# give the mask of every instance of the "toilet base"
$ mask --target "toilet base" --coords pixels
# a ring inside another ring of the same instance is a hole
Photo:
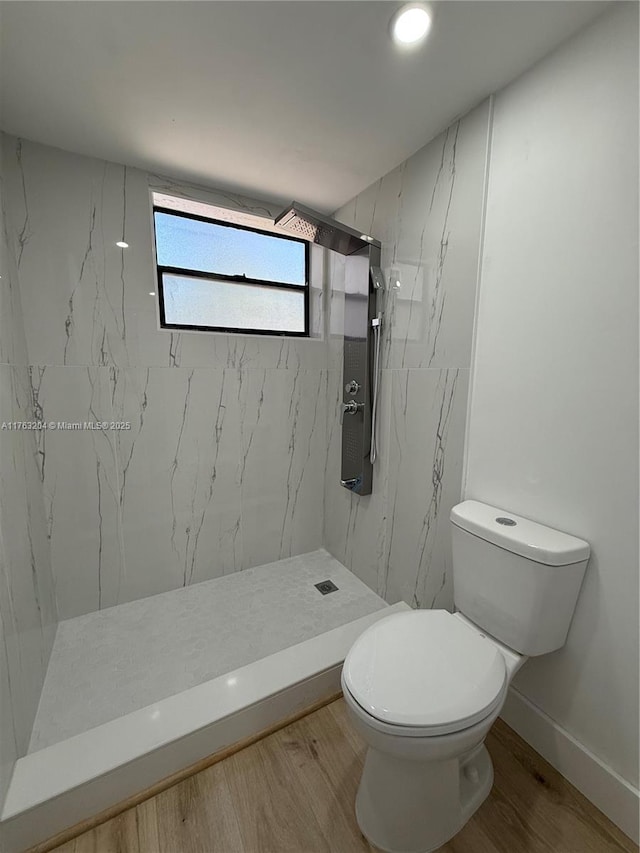
[[[493,769],[490,757],[483,742],[464,756],[441,761],[418,761],[398,758],[369,747],[356,800],[356,818],[361,831],[370,843],[385,853],[431,853],[443,845],[459,832],[489,794],[493,783]]]

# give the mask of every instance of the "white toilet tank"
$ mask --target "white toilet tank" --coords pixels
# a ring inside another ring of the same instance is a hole
[[[551,652],[564,646],[590,553],[589,544],[580,539],[480,502],[467,500],[451,510],[453,561],[454,600],[456,608],[480,628],[520,654],[534,656]]]

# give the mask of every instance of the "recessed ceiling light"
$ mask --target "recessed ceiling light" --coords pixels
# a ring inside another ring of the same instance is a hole
[[[123,241],[118,241],[117,243],[116,241],[116,246],[120,248],[128,248],[129,246],[129,244],[127,242]]]
[[[155,296],[156,295],[155,292],[149,292],[150,297],[151,296]]]
[[[419,3],[411,3],[401,8],[393,17],[391,23],[392,37],[397,44],[404,47],[415,46],[427,36],[431,27],[432,19],[428,8]]]

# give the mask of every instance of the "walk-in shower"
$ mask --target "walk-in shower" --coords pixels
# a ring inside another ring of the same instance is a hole
[[[166,330],[159,323],[150,202],[157,193],[182,214],[184,252],[196,255],[198,227],[209,220],[229,222],[228,248],[240,233],[272,232],[277,209],[214,192],[192,200],[187,189],[157,184],[134,170],[3,137],[3,179],[11,189],[0,204],[0,235],[21,251],[20,278],[16,257],[1,272],[2,305],[12,309],[4,328],[28,337],[29,356],[16,344],[17,364],[4,365],[0,377],[3,419],[28,424],[70,424],[74,429],[2,430],[2,552],[11,559],[0,574],[0,642],[3,745],[15,746],[0,760],[0,851],[20,853],[222,751],[338,694],[343,657],[358,635],[378,619],[407,605],[390,605],[322,547],[326,448],[327,342],[320,339],[324,248],[311,246],[308,288],[316,310],[311,338]],[[379,264],[379,245],[339,228],[335,233],[344,254],[333,257],[349,270],[347,351],[362,362],[344,406],[360,454],[343,476],[370,490],[364,459],[370,451],[362,427],[370,429],[368,323],[373,317],[371,264]],[[28,244],[20,246],[25,186],[31,220]],[[38,287],[45,277],[48,283],[45,309]],[[64,217],[47,199],[64,199]],[[117,246],[125,234],[129,249]]]
[[[346,256],[343,376],[343,397],[341,413],[342,447],[341,485],[359,495],[369,495],[372,490],[372,472],[377,453],[376,444],[376,417],[379,380],[382,313],[378,310],[376,294],[383,287],[383,277],[380,267],[380,243],[373,238],[293,201],[273,222],[279,226],[324,247]]]

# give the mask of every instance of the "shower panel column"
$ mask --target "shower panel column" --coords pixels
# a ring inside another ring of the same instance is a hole
[[[374,371],[373,322],[377,319],[376,304],[376,293],[379,280],[380,247],[368,244],[347,257],[345,265],[345,307],[343,363],[343,397],[341,417],[342,427],[342,451],[341,484],[358,495],[371,494],[373,466],[370,453],[374,404]]]
[[[345,256],[345,313],[343,375],[343,400],[341,405],[342,447],[341,485],[359,495],[369,495],[372,490],[372,470],[375,457],[375,437],[372,433],[377,403],[381,314],[377,312],[376,293],[384,284],[380,264],[380,243],[375,239],[293,201],[274,221],[275,225]]]

